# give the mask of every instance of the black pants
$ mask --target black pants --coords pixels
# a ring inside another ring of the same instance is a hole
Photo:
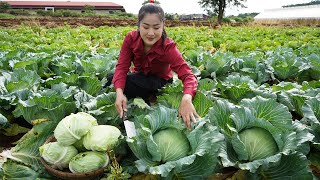
[[[160,88],[161,88],[168,83],[172,83],[172,79],[166,80],[157,77],[152,75],[146,75],[141,72],[137,72],[139,73],[135,73],[129,74],[127,76],[126,83],[124,91],[124,93],[128,99],[134,98],[136,97],[140,97],[146,101],[146,102],[149,101],[149,97],[153,95],[155,96]],[[113,74],[108,76],[107,75],[108,83],[104,86],[108,86],[111,85],[112,77],[113,79]]]

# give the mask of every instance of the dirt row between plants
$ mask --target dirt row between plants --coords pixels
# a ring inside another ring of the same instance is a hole
[[[135,26],[137,23],[135,19],[114,19],[99,17],[80,18],[78,17],[74,18],[66,17],[51,17],[49,18],[46,17],[42,18],[28,18],[0,19],[0,26],[5,27],[13,27],[23,25],[32,26],[39,25],[37,26],[56,27],[68,25],[73,26],[81,26],[81,25],[94,27],[107,26]],[[215,27],[215,25],[207,21],[189,21],[171,20],[167,20],[166,22],[166,26],[170,27],[181,26],[210,26]]]

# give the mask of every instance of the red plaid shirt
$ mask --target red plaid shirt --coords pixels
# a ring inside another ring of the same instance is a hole
[[[168,38],[163,42],[161,37],[146,54],[144,51],[144,46],[142,38],[140,36],[138,31],[132,31],[127,34],[122,45],[118,61],[113,78],[113,81],[115,89],[119,88],[124,89],[126,80],[126,77],[132,62],[134,66],[131,70],[133,72],[139,72],[141,71],[145,74],[151,74],[163,79],[168,80],[172,78],[172,70],[177,74],[179,79],[183,82],[184,88],[184,94],[190,94],[194,97],[196,93],[198,82],[197,84],[197,79],[177,48],[175,42]]]

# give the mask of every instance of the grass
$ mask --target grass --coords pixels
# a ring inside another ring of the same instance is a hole
[[[0,18],[16,18],[16,16],[10,14],[4,13],[0,13]]]

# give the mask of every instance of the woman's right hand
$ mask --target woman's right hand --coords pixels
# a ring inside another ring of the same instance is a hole
[[[123,93],[123,90],[121,88],[117,88],[119,89],[116,89],[116,99],[115,104],[117,112],[119,113],[121,119],[123,116],[123,111],[127,111],[126,107],[127,105],[127,99]]]

